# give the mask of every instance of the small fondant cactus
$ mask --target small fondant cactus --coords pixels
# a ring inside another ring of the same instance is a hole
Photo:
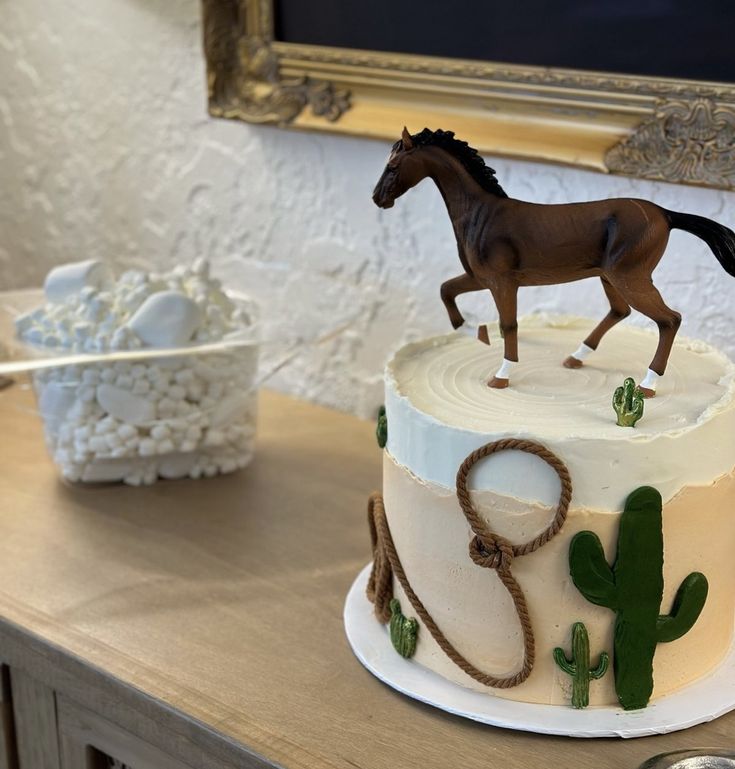
[[[387,419],[385,406],[381,406],[379,410],[376,429],[376,436],[378,444],[381,449],[385,447],[387,442]]]
[[[615,390],[612,403],[617,416],[617,425],[625,427],[634,427],[636,423],[643,416],[644,406],[644,398],[637,386],[633,378],[626,378],[623,385]]]
[[[589,704],[589,690],[590,680],[596,680],[602,678],[608,669],[609,659],[607,652],[601,652],[597,665],[594,669],[590,669],[589,638],[585,625],[580,622],[575,622],[572,628],[572,658],[567,660],[564,650],[559,647],[555,648],[553,654],[557,665],[572,678],[572,707],[579,709],[586,708]]]
[[[599,537],[591,531],[581,531],[572,538],[569,554],[570,572],[574,584],[588,601],[616,612],[614,635],[614,671],[616,692],[621,705],[626,711],[646,707],[653,689],[653,657],[658,643],[674,641],[686,634],[696,622],[704,606],[708,591],[708,582],[703,574],[694,571],[685,578],[677,591],[670,615],[659,615],[663,591],[663,557],[662,500],[658,491],[651,487],[642,487],[629,494],[620,520],[616,559],[612,568],[608,565]]]
[[[396,651],[404,658],[410,658],[414,655],[417,640],[418,628],[418,623],[416,619],[406,617],[402,614],[401,609],[400,602],[395,598],[390,601],[391,618],[389,626],[391,642]]]

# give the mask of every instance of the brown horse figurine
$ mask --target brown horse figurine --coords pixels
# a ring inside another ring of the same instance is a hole
[[[652,281],[652,273],[663,255],[672,228],[688,231],[706,242],[726,272],[735,277],[735,232],[705,217],[669,211],[645,200],[623,198],[573,204],[535,204],[509,198],[477,152],[448,131],[426,129],[412,136],[405,127],[401,139],[395,143],[372,197],[380,208],[390,208],[397,198],[428,176],[435,182],[445,202],[456,238],[463,273],[441,285],[441,297],[455,330],[465,323],[455,301],[459,294],[488,289],[495,300],[504,341],[504,362],[488,385],[497,388],[508,387],[511,368],[518,360],[517,333],[517,291],[520,286],[552,285],[599,275],[611,309],[573,354],[563,362],[569,368],[580,368],[588,355],[597,348],[604,334],[635,309],[654,320],[659,330],[658,346],[640,388],[646,397],[653,397],[659,376],[663,375],[682,317],[666,305]],[[487,342],[486,327],[477,336]]]

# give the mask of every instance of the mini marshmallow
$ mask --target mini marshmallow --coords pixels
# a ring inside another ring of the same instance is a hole
[[[150,391],[150,385],[147,379],[143,378],[138,378],[134,383],[132,389],[132,393],[138,395],[144,395]]]
[[[149,456],[154,455],[157,451],[157,446],[156,441],[150,438],[145,438],[140,441],[139,448],[139,454],[142,456]]]
[[[159,441],[169,437],[170,435],[170,429],[164,424],[156,424],[151,430],[151,437]]]

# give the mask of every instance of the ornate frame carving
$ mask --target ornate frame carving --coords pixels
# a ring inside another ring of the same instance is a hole
[[[411,131],[448,126],[483,152],[576,165],[601,171],[672,182],[735,189],[735,84],[616,75],[612,74],[293,44],[273,40],[273,0],[203,0],[204,38],[210,113],[217,117],[394,140],[405,123]]]

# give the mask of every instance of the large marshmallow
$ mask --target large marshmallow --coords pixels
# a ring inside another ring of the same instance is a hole
[[[38,400],[39,410],[44,420],[47,431],[53,435],[57,433],[59,426],[63,423],[77,396],[75,388],[56,382],[50,382],[40,391]]]
[[[202,313],[197,304],[183,293],[176,291],[160,291],[148,297],[129,320],[128,325],[147,346],[165,348],[182,346],[190,341],[202,322]]]
[[[133,394],[128,391],[110,384],[104,383],[97,387],[96,395],[99,405],[110,415],[122,422],[134,425],[153,421],[155,417],[155,406],[151,401]]]
[[[87,287],[100,288],[111,279],[108,269],[102,262],[95,260],[80,261],[55,267],[47,274],[44,284],[44,291],[47,301],[55,303],[60,303]]]

